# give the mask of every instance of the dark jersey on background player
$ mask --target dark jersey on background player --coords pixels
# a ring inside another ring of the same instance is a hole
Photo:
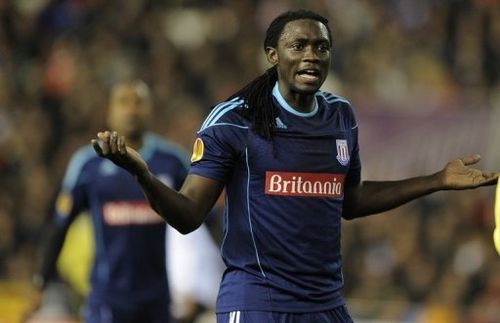
[[[106,131],[100,132],[92,142],[97,153],[109,159],[134,174],[151,204],[170,224],[181,232],[187,233],[198,227],[224,187],[226,191],[226,238],[222,251],[228,267],[222,281],[217,310],[219,322],[258,322],[277,321],[310,322],[351,322],[340,295],[342,284],[340,249],[340,218],[351,219],[388,210],[416,198],[439,190],[466,189],[495,184],[498,174],[467,167],[480,161],[478,155],[454,160],[435,174],[397,181],[361,181],[357,137],[357,125],[349,103],[340,97],[318,91],[328,74],[331,56],[332,39],[327,19],[308,10],[283,13],[273,21],[267,31],[264,46],[271,68],[225,102],[215,107],[202,126],[195,144],[190,173],[179,192],[169,189],[154,176],[135,150],[128,148],[119,134]]]
[[[95,240],[95,257],[91,275],[91,288],[88,300],[88,308],[85,315],[87,322],[169,322],[169,294],[165,263],[165,239],[166,223],[151,209],[142,192],[131,175],[108,160],[97,157],[90,144],[78,150],[71,158],[56,205],[55,222],[57,227],[55,237],[47,251],[41,273],[47,279],[53,271],[56,259],[66,232],[73,219],[83,211],[89,211],[92,218]],[[146,132],[148,122],[152,113],[149,91],[146,85],[140,81],[118,84],[111,92],[108,119],[109,126],[123,133],[129,144],[137,149],[153,173],[167,186],[178,189],[187,175],[187,158],[181,151],[154,134]]]

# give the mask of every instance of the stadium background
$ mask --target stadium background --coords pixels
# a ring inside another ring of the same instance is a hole
[[[299,1],[295,0],[205,0],[144,0],[126,1],[94,0],[0,0],[0,323],[17,322],[33,295],[30,284],[43,225],[48,218],[56,191],[71,153],[104,127],[107,93],[112,82],[131,76],[141,77],[153,87],[156,110],[154,129],[176,141],[189,150],[196,130],[212,104],[226,97],[266,69],[262,48],[263,34],[271,19],[285,9],[310,8],[330,18],[334,37],[332,73],[323,88],[349,98],[359,118],[364,179],[393,179],[436,171],[449,159],[479,152],[484,157],[479,167],[498,170],[500,164],[500,2],[495,0],[396,0],[392,1],[342,0]],[[492,244],[494,189],[486,188],[475,191],[438,193],[389,212],[385,215],[344,223],[343,238],[345,294],[356,322],[500,322],[500,262]]]

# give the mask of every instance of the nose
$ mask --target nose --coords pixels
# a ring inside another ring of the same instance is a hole
[[[128,101],[123,106],[124,110],[129,114],[137,114],[141,109],[141,103],[139,100],[135,99],[132,99]]]
[[[315,46],[307,46],[305,49],[303,59],[305,61],[309,61],[307,62],[314,61],[318,61],[319,59],[318,55],[314,47]]]

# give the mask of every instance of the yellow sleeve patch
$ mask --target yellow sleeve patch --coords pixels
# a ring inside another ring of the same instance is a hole
[[[70,194],[66,193],[60,193],[56,201],[56,209],[57,213],[63,216],[68,216],[71,211],[73,204],[73,200]]]
[[[204,150],[204,143],[202,139],[201,138],[197,138],[194,143],[193,148],[193,152],[191,158],[191,162],[195,162],[201,160],[203,156]]]

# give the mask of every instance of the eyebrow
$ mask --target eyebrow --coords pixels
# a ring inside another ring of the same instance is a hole
[[[327,38],[320,38],[312,39],[301,37],[297,38],[294,38],[287,41],[286,40],[286,44],[289,44],[294,42],[309,43],[307,42],[314,43],[326,43],[331,44],[329,39]]]

